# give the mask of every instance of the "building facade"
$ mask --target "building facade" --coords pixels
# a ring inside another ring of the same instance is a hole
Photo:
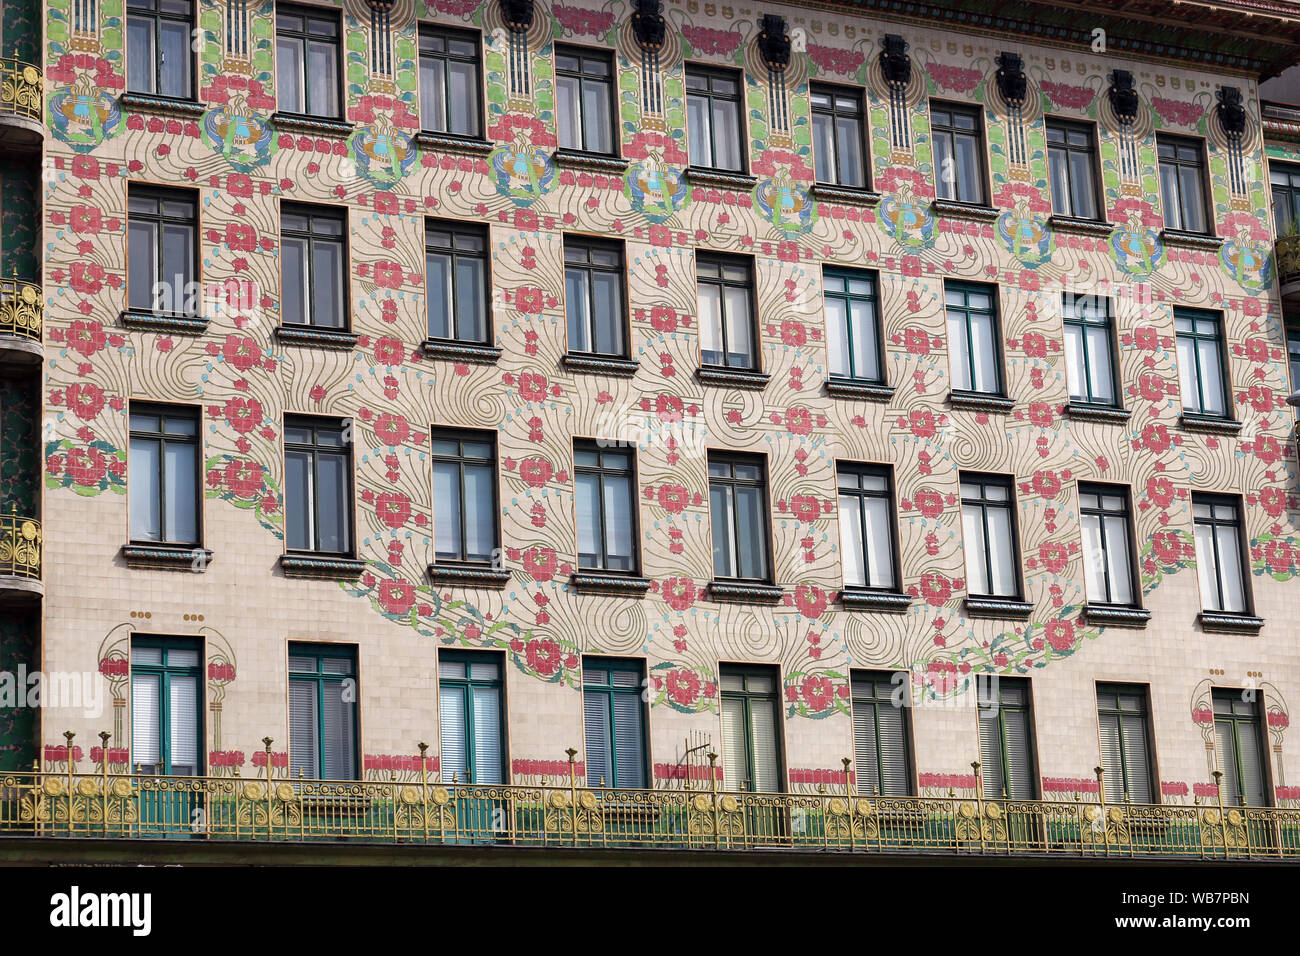
[[[790,841],[793,798],[775,798],[733,826],[722,817],[758,794],[854,795],[848,820],[880,817],[879,796],[974,814],[992,841],[1000,800],[1116,810],[1120,824],[1075,842],[1136,840],[1139,819],[1200,821],[1186,847],[1300,852],[1289,701],[1300,699],[1300,628],[1290,616],[1300,570],[1295,414],[1287,405],[1300,347],[1287,333],[1287,262],[1272,207],[1300,187],[1300,114],[1262,105],[1258,85],[1300,55],[1300,13],[1291,5],[1206,4],[1191,25],[1133,12],[943,3],[895,16],[874,5],[448,1],[297,3],[245,0],[64,0],[6,10],[4,100],[0,572],[3,668],[45,674],[46,700],[4,708],[0,729],[12,800],[0,824],[52,825],[80,775],[161,831],[163,812],[141,795],[156,778],[206,777],[217,790],[246,779],[274,822],[305,798],[255,781],[355,780],[412,786],[419,807],[460,806],[454,827],[500,836],[523,818],[476,824],[464,783],[496,809],[515,786],[583,808],[578,789],[712,794],[711,831]],[[1208,809],[1275,808],[1238,832]],[[623,814],[622,825],[659,833],[650,817]],[[1041,850],[1052,838],[1023,831],[1018,847]],[[48,802],[20,795],[45,780]]]

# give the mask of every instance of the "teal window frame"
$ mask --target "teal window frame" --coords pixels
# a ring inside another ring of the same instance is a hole
[[[843,303],[844,308],[849,375],[830,373],[830,377],[839,380],[849,380],[884,385],[886,377],[881,320],[878,273],[874,271],[836,267],[823,268],[823,299],[834,299]],[[863,374],[856,368],[855,357],[857,353],[852,316],[852,306],[854,302],[864,302],[869,305],[872,317],[871,325],[872,345],[878,374],[874,376]],[[866,281],[871,289],[869,293],[851,292],[849,283]],[[824,279],[836,279],[842,282],[841,289],[830,289]],[[830,342],[829,329],[826,336]]]
[[[1211,695],[1215,726],[1216,761],[1221,762],[1222,758],[1218,751],[1218,728],[1221,723],[1230,725],[1232,735],[1234,776],[1224,771],[1223,784],[1223,801],[1225,805],[1270,806],[1270,764],[1261,715],[1261,709],[1259,700],[1247,701],[1242,699],[1243,691],[1225,688],[1214,688]],[[1241,754],[1243,729],[1255,747],[1261,770],[1261,791],[1259,804],[1248,803]],[[1230,794],[1235,792],[1240,800],[1231,801]],[[1221,706],[1228,707],[1228,713],[1220,713]]]
[[[1192,370],[1182,368],[1180,363],[1180,376],[1195,371],[1196,408],[1183,408],[1185,413],[1208,418],[1231,420],[1233,411],[1232,390],[1225,347],[1224,317],[1221,313],[1211,310],[1175,307],[1173,311],[1176,329],[1176,341],[1190,340],[1193,345],[1194,366]],[[1221,386],[1219,397],[1223,404],[1223,412],[1207,411],[1207,397],[1205,385],[1205,375],[1199,346],[1203,341],[1213,344],[1218,361]],[[1180,321],[1191,322],[1191,328],[1186,330],[1176,328]]]
[[[594,657],[583,657],[584,720],[588,702],[603,703],[609,723],[609,733],[604,757],[606,765],[610,767],[611,778],[601,782],[599,773],[594,769],[590,751],[591,741],[587,738],[587,786],[592,787],[636,788],[643,789],[649,785],[648,722],[644,700],[645,680],[645,662],[638,659]],[[616,700],[621,699],[636,699],[639,705],[640,721],[638,731],[639,757],[636,768],[621,768],[618,749],[619,724]],[[615,684],[615,674],[633,675],[636,679],[633,684]],[[592,678],[603,674],[605,683],[595,683]],[[640,775],[628,779],[634,771]]]
[[[199,546],[203,538],[202,501],[203,487],[202,427],[198,409],[192,406],[137,403],[131,402],[128,413],[129,433],[129,456],[133,456],[138,443],[156,447],[158,468],[156,483],[159,533],[156,538],[141,534],[132,522],[130,529],[130,541],[151,544]],[[193,514],[195,532],[193,540],[168,535],[169,475],[179,474],[168,467],[167,449],[170,444],[192,449],[194,460],[193,476],[194,494],[192,498],[178,503],[188,507]],[[133,503],[141,493],[142,484],[138,482],[130,486],[129,498]],[[146,427],[142,420],[150,417],[157,418],[157,428]],[[184,427],[193,428],[191,433],[185,434]]]
[[[784,749],[781,738],[782,727],[781,720],[780,676],[778,667],[767,665],[724,665],[719,668],[720,684],[723,676],[739,676],[742,680],[744,689],[738,691],[725,689],[721,690],[722,701],[734,700],[741,702],[745,732],[745,764],[746,774],[744,792],[751,792],[756,772],[756,761],[754,747],[752,701],[763,700],[772,702],[776,737],[776,773],[783,786],[786,778]],[[770,679],[774,689],[770,691],[750,691],[749,680],[755,677]]]
[[[504,691],[504,675],[505,657],[500,652],[444,650],[439,655],[438,699],[440,707],[443,688],[455,688],[463,693],[466,737],[465,742],[467,771],[471,779],[456,781],[460,784],[479,784],[476,755],[476,740],[473,691],[476,687],[486,687],[497,691],[500,754],[503,780],[483,785],[504,784],[508,782],[508,767],[506,745],[506,713]],[[490,661],[496,666],[498,677],[494,679],[476,678],[472,676],[472,664]],[[441,665],[448,662],[459,662],[465,665],[465,678],[448,677]],[[446,729],[440,726],[440,756],[442,751],[442,735]],[[444,784],[453,782],[445,779]]]
[[[1037,799],[1039,784],[1037,772],[1036,737],[1031,685],[1029,679],[977,675],[977,701],[979,705],[980,753],[984,762],[984,727],[991,719],[983,717],[990,697],[988,690],[990,681],[995,682],[997,693],[996,721],[999,736],[1000,780],[996,781],[999,788],[997,793],[988,793],[988,766],[981,766],[981,779],[985,799]],[[1009,738],[1008,733],[1008,715],[1016,716],[1025,721],[1029,792],[1024,794],[1012,794],[1012,781],[1008,771]],[[1006,692],[1008,688],[1023,691],[1022,702],[1008,703]]]
[[[206,750],[204,743],[204,706],[206,686],[203,680],[203,645],[200,639],[181,637],[133,635],[131,641],[132,654],[131,663],[132,688],[136,674],[159,676],[159,695],[158,702],[160,769],[152,772],[168,775],[174,774],[172,756],[174,745],[171,732],[171,680],[179,677],[195,679],[196,686],[196,751],[198,762],[193,775],[200,776],[204,773]],[[137,662],[135,651],[145,648],[161,649],[161,663],[156,665]],[[170,653],[176,649],[195,653],[195,665],[175,665],[170,662]]]
[[[961,316],[967,346],[968,366],[967,371],[971,385],[971,389],[952,389],[959,394],[1005,396],[1006,384],[1002,338],[1002,327],[999,305],[999,288],[995,285],[961,281],[944,282],[944,315],[946,332],[948,319],[956,312]],[[992,359],[992,369],[995,379],[993,389],[980,389],[976,387],[978,362],[971,320],[973,314],[990,316],[991,320],[993,354]],[[988,309],[971,306],[970,295],[980,295],[989,297],[991,304]],[[958,292],[964,300],[961,305],[948,304],[946,299],[949,292]]]
[[[1156,803],[1155,739],[1152,730],[1149,692],[1145,685],[1114,683],[1101,683],[1096,688],[1099,728],[1109,719],[1114,721],[1119,743],[1118,754],[1120,761],[1120,788],[1116,791],[1110,777],[1103,777],[1107,785],[1107,799],[1113,801],[1113,795],[1120,794],[1124,802],[1145,803]],[[1137,768],[1129,766],[1134,757],[1128,744],[1129,736],[1124,719],[1135,715],[1140,718],[1146,758],[1147,789],[1145,793],[1137,793],[1134,778]],[[1137,702],[1136,709],[1124,707],[1124,699]],[[1108,696],[1114,700],[1112,704],[1103,700]]]
[[[912,729],[910,715],[910,677],[904,672],[869,670],[853,670],[851,674],[851,711],[855,741],[855,793],[893,797],[914,795],[915,782],[912,755]],[[886,750],[881,733],[880,711],[884,704],[902,711],[902,757],[906,786],[903,790],[886,792],[884,785],[886,778],[885,754]],[[856,746],[857,720],[860,714],[869,716],[875,735],[875,768],[864,768]],[[893,701],[900,687],[905,703],[900,706]]]
[[[1071,402],[1104,408],[1121,408],[1121,391],[1116,359],[1115,330],[1111,300],[1107,297],[1064,293],[1062,301],[1064,325],[1068,334],[1070,327],[1079,328],[1084,377],[1080,395],[1075,396],[1075,383],[1069,383],[1067,389]],[[1093,354],[1088,333],[1089,329],[1099,329],[1105,333],[1107,345],[1107,374],[1110,381],[1112,398],[1108,401],[1093,394],[1093,367],[1099,358]],[[1099,309],[1089,308],[1080,309],[1080,303],[1099,303]]]
[[[321,644],[291,642],[288,646],[289,663],[288,667],[289,683],[312,683],[315,688],[316,710],[316,765],[319,777],[326,780],[326,762],[325,689],[329,685],[351,680],[356,690],[356,698],[351,704],[353,747],[351,776],[328,778],[345,780],[360,778],[361,748],[359,721],[360,701],[357,648],[353,645]],[[344,674],[327,673],[325,666],[326,660],[347,660],[351,665],[350,673]],[[310,657],[315,659],[315,669],[311,672],[293,670],[293,657]],[[290,760],[292,760],[293,742],[290,738]]]

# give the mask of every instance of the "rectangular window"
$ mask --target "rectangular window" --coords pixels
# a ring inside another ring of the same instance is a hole
[[[1082,219],[1099,219],[1096,193],[1097,178],[1093,131],[1090,125],[1052,119],[1047,119],[1046,126],[1051,192],[1053,209],[1057,214]]]
[[[1102,766],[1106,801],[1113,804],[1126,803],[1150,804],[1156,802],[1154,784],[1155,777],[1151,757],[1151,741],[1150,718],[1146,688],[1135,685],[1103,685],[1097,687],[1097,697]]]
[[[780,745],[778,670],[770,666],[741,666],[724,664],[719,668],[722,704],[724,789],[736,792],[778,793],[782,791],[782,769]]]
[[[133,403],[130,412],[130,443],[128,476],[130,485],[130,536],[132,541],[195,545],[199,544],[200,474],[199,422],[197,410],[185,407],[137,405]]]
[[[621,243],[566,236],[564,241],[565,287],[569,352],[626,357],[628,351],[626,334],[627,318],[625,305],[623,251]]]
[[[1119,405],[1113,345],[1114,333],[1110,299],[1103,297],[1068,292],[1063,294],[1063,310],[1069,394],[1072,401],[1087,404],[1115,407]]]
[[[1293,392],[1300,392],[1300,325],[1289,325],[1286,331],[1286,337],[1290,375],[1291,388]],[[1296,409],[1296,414],[1300,416],[1300,408]]]
[[[907,796],[912,794],[912,778],[910,752],[911,742],[909,715],[910,676],[905,672],[853,671],[851,681],[851,693],[854,742],[856,791],[861,794],[887,796]]]
[[[341,118],[340,103],[340,22],[338,14],[316,9],[277,5],[276,18],[277,107],[280,111],[333,119]]]
[[[1248,613],[1249,603],[1244,574],[1243,543],[1239,500],[1228,496],[1194,493],[1192,497],[1196,559],[1203,607],[1207,610],[1244,614]]]
[[[203,771],[203,755],[201,642],[195,638],[133,636],[131,647],[131,763],[146,774],[200,775]]]
[[[1018,552],[1016,527],[1013,512],[1013,487],[1010,479],[1000,476],[965,474],[961,475],[962,521],[968,592],[973,596],[1011,598],[1019,598]]]
[[[349,780],[358,778],[358,729],[359,695],[355,648],[341,645],[290,643],[288,650],[290,741],[289,752],[291,776],[309,779]]]
[[[128,305],[131,310],[193,316],[198,313],[199,297],[195,287],[197,272],[197,197],[194,191],[140,186],[132,184],[128,191],[128,289]]]
[[[577,440],[574,447],[575,464],[574,471],[579,567],[611,571],[633,572],[637,570],[636,545],[637,525],[633,447],[624,445],[603,446],[597,441]]]
[[[685,73],[687,93],[689,160],[691,166],[734,172],[743,172],[742,150],[743,144],[741,100],[742,77],[734,71],[715,69],[687,64]]]
[[[864,155],[863,100],[860,90],[814,84],[811,88],[811,103],[813,127],[816,182],[864,189],[867,185]]]
[[[286,469],[285,491],[286,541],[288,550],[343,555],[351,554],[352,498],[352,468],[350,446],[350,422],[286,415],[284,438]]]
[[[977,108],[938,103],[931,103],[931,115],[937,195],[941,198],[982,205],[986,202],[983,178],[983,148],[981,111]]]
[[[703,364],[750,369],[758,369],[753,303],[753,283],[752,262],[744,258],[696,254],[697,289],[702,359]]]
[[[1034,799],[1037,791],[1033,740],[1034,736],[1029,683],[1028,679],[978,675],[977,682],[982,789],[984,798],[1023,800]]]
[[[1269,169],[1276,234],[1280,236],[1296,234],[1300,223],[1300,165],[1269,161]]]
[[[600,154],[611,155],[615,152],[614,124],[613,61],[609,54],[587,49],[557,46],[555,51],[558,137],[560,148]]]
[[[346,271],[348,260],[346,233],[346,212],[341,209],[285,203],[281,207],[282,298],[281,315],[283,324],[343,330],[347,323],[347,290]]]
[[[1224,364],[1224,344],[1221,314],[1213,311],[1175,307],[1174,312],[1182,405],[1185,413],[1225,418],[1229,417],[1228,404],[1229,389]]]
[[[488,342],[488,235],[485,226],[428,219],[426,223],[426,280],[428,337],[434,339],[484,344]]]
[[[1170,229],[1195,233],[1209,232],[1205,211],[1204,151],[1201,142],[1162,135],[1156,135],[1165,226]]]
[[[1000,395],[1003,389],[1001,367],[1000,334],[997,307],[997,290],[995,286],[961,282],[945,282],[945,300],[953,391]]]
[[[1217,765],[1222,774],[1221,783],[1222,802],[1226,806],[1267,806],[1267,771],[1259,704],[1255,697],[1258,691],[1253,693],[1243,690],[1216,689],[1212,693],[1215,731],[1215,750]]]
[[[439,654],[439,699],[441,742],[440,774],[443,782],[499,787],[505,783],[505,726],[503,702],[502,655],[490,652],[444,651]]]
[[[491,564],[498,546],[495,436],[489,432],[438,430],[432,436],[435,561]]]
[[[894,518],[891,471],[888,467],[861,464],[841,463],[837,469],[841,551],[844,587],[893,591],[898,587],[895,569]]]
[[[1114,485],[1080,484],[1079,489],[1086,585],[1089,603],[1135,607],[1135,587],[1130,530],[1131,522],[1127,491]]]
[[[127,91],[190,100],[193,96],[193,73],[191,43],[194,20],[192,0],[127,0]]]
[[[880,384],[884,382],[876,274],[870,271],[826,268],[823,272],[824,304],[831,376]]]
[[[587,785],[634,789],[646,788],[648,782],[645,704],[641,698],[646,675],[643,661],[585,656],[582,667],[586,753]]]
[[[761,458],[755,456],[709,453],[709,483],[714,572],[716,578],[767,581],[769,574],[765,467]]]
[[[419,75],[421,114],[421,125],[424,130],[471,138],[480,138],[482,134],[480,99],[480,57],[478,36],[472,33],[421,24],[419,30]]]

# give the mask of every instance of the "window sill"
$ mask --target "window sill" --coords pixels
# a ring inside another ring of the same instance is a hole
[[[1188,431],[1208,434],[1229,436],[1238,434],[1243,429],[1243,422],[1232,419],[1198,415],[1190,413],[1185,413],[1179,416],[1178,425]]]
[[[988,413],[1007,414],[1014,408],[1015,400],[1009,397],[984,393],[952,390],[948,397],[950,407],[955,410],[964,410]]]
[[[428,575],[431,582],[437,585],[444,585],[498,589],[504,588],[511,579],[511,571],[487,566],[477,567],[464,565],[432,564],[428,566]]]
[[[183,546],[164,544],[145,544],[129,543],[122,547],[121,554],[127,566],[133,568],[187,571],[202,573],[213,558],[213,551],[195,546]]]
[[[976,618],[998,618],[1024,621],[1028,620],[1034,608],[1033,604],[1015,599],[1008,598],[977,596],[968,596],[963,604],[967,615]]]
[[[742,172],[690,166],[685,170],[685,177],[690,185],[709,186],[737,191],[750,191],[757,185],[757,178],[753,176]]]
[[[1065,413],[1069,418],[1084,421],[1091,421],[1121,424],[1127,422],[1131,416],[1131,411],[1124,408],[1077,402],[1070,402],[1065,407]]]
[[[1062,215],[1051,215],[1047,220],[1049,226],[1053,231],[1060,232],[1105,237],[1110,235],[1116,229],[1116,224],[1103,220],[1098,220]]]
[[[358,333],[304,326],[294,326],[280,325],[275,330],[276,339],[285,344],[345,350],[350,351],[357,345],[359,338]]]
[[[932,210],[936,216],[953,219],[962,219],[980,222],[994,222],[1000,214],[1000,210],[994,207],[954,200],[935,198],[931,204]]]
[[[489,140],[472,137],[465,137],[433,131],[421,131],[413,137],[415,144],[421,148],[432,149],[483,156],[490,154],[496,147],[495,143]]]
[[[119,323],[126,328],[139,331],[189,335],[203,335],[209,327],[209,321],[205,318],[169,313],[126,310],[120,314]]]
[[[1204,233],[1197,233],[1165,228],[1159,234],[1160,239],[1167,245],[1210,251],[1217,251],[1224,243],[1224,238]]]
[[[815,199],[829,200],[867,207],[873,207],[879,204],[882,198],[882,194],[866,187],[848,187],[835,184],[817,182],[810,187],[810,191]]]
[[[904,593],[851,588],[845,588],[840,593],[840,602],[848,610],[872,611],[890,613],[906,613],[914,599],[911,595]]]
[[[635,574],[605,571],[594,569],[574,571],[569,580],[570,586],[580,593],[608,594],[634,598],[640,598],[649,590],[651,583],[649,579]]]
[[[1209,633],[1244,634],[1258,634],[1264,625],[1264,620],[1258,616],[1230,612],[1210,611],[1201,611],[1197,618],[1202,630]]]
[[[353,132],[356,127],[351,122],[338,118],[276,111],[271,117],[272,123],[277,130],[281,130],[323,135],[347,136]]]
[[[1153,613],[1149,609],[1116,605],[1086,604],[1083,609],[1085,618],[1089,624],[1117,627],[1145,628]]]
[[[282,555],[279,561],[284,577],[326,579],[354,579],[365,569],[365,562],[342,555],[327,555],[300,553]]]
[[[426,339],[421,346],[423,353],[428,357],[483,364],[495,364],[503,353],[501,348],[480,343],[441,339]]]
[[[712,600],[722,602],[774,605],[780,603],[785,594],[781,587],[760,582],[725,581],[716,579],[707,584],[707,593]]]
[[[630,161],[612,154],[597,153],[573,149],[557,148],[552,156],[557,166],[620,176],[627,170]]]
[[[828,377],[825,382],[825,391],[831,396],[843,398],[852,398],[873,401],[886,402],[892,399],[895,392],[895,387],[881,383],[852,379]]]
[[[196,100],[139,92],[125,92],[118,97],[120,106],[137,112],[154,113],[193,119],[201,118],[206,109],[205,104]]]
[[[768,383],[770,376],[756,370],[707,365],[696,368],[696,378],[701,384],[715,386],[762,390]]]
[[[633,377],[640,366],[636,361],[618,356],[568,353],[561,357],[561,365],[568,369],[583,372],[612,375],[622,377]]]

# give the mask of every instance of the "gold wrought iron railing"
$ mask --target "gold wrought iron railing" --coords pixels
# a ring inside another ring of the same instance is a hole
[[[1300,281],[1300,233],[1278,236],[1275,243],[1275,258],[1277,266],[1279,284],[1283,286],[1293,282]]]
[[[7,334],[26,338],[39,343],[42,337],[43,309],[41,286],[15,279],[0,279],[0,335]]]
[[[38,121],[42,120],[43,92],[41,71],[35,66],[13,57],[0,57],[0,113],[11,113]]]
[[[36,579],[41,578],[42,538],[41,524],[37,519],[14,515],[0,515],[0,577],[5,575]]]
[[[61,769],[0,774],[0,849],[4,836],[286,842],[738,851],[757,849],[982,856],[1300,860],[1300,810],[1256,807],[1225,807],[1220,799],[1196,805],[1109,805],[1103,797],[1070,801],[996,800],[982,797],[874,797],[852,793],[846,764],[844,785],[809,794],[768,794],[725,791],[715,782],[705,789],[627,790],[580,784],[570,750],[568,778],[532,786],[441,783],[428,769],[425,744],[420,746],[419,768],[404,779],[329,781],[268,777],[187,777],[111,771],[106,732],[97,765],[83,772],[72,758]],[[266,768],[274,762],[267,742]]]

